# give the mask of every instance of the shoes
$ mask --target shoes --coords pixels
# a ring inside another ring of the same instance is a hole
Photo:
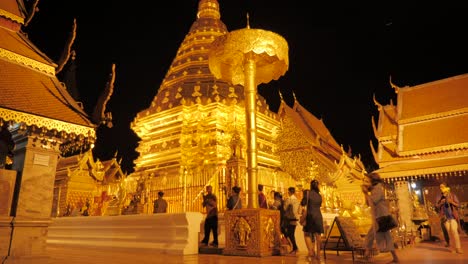
[[[459,254],[463,254],[463,252],[459,247],[457,250],[456,248],[456,253]]]
[[[213,242],[209,244],[211,246],[217,248],[218,247],[218,243],[215,243]]]
[[[451,246],[447,243],[445,243],[445,247],[448,247]]]
[[[288,255],[296,255],[297,250],[293,250],[290,252],[289,253]]]
[[[208,243],[206,242],[202,242],[204,241],[200,242],[200,246],[205,247],[209,246],[208,245]]]

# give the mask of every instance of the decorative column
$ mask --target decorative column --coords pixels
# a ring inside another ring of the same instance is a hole
[[[244,29],[236,30],[219,37],[213,41],[209,55],[209,67],[215,77],[229,82],[235,85],[243,85],[244,89],[246,124],[247,154],[247,209],[229,211],[225,212],[226,229],[226,246],[223,254],[230,255],[261,256],[272,255],[275,241],[279,235],[279,212],[270,210],[259,209],[257,183],[258,185],[257,172],[256,101],[257,84],[267,83],[284,75],[288,68],[288,46],[284,38],[273,32],[257,29],[252,29],[248,26]]]
[[[39,140],[38,138],[27,133],[19,134],[14,131],[13,136],[16,145],[14,153],[14,157],[13,170],[17,171],[18,175],[16,181],[12,209],[10,215],[10,221],[8,227],[9,231],[6,237],[2,235],[0,246],[0,259],[5,263],[47,263],[48,259],[46,252],[46,244],[48,229],[51,222],[51,217],[54,183],[59,152],[59,144],[53,144],[46,140]]]

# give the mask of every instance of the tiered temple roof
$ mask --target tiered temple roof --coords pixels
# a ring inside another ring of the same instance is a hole
[[[0,123],[21,124],[20,129],[32,129],[56,138],[62,143],[70,148],[74,145],[88,144],[95,141],[95,126],[90,120],[88,116],[71,96],[61,82],[57,79],[55,70],[57,66],[54,62],[37,48],[28,38],[26,34],[21,31],[26,15],[23,9],[22,1],[10,0],[5,0],[0,2],[0,116]]]
[[[377,152],[374,151],[374,157],[380,168],[378,172],[385,178],[394,178],[440,176],[447,176],[451,175],[460,176],[466,175],[468,170],[468,118],[468,78],[468,74],[461,75],[411,87],[395,88],[398,95],[398,104],[383,106],[377,103],[380,114],[378,125],[375,129],[375,135],[379,143]]]

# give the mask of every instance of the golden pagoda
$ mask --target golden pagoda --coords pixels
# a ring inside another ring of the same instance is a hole
[[[457,76],[413,86],[399,87],[390,82],[397,96],[397,104],[383,105],[375,101],[379,113],[377,126],[373,119],[374,133],[378,143],[377,149],[371,144],[375,160],[379,166],[378,173],[395,187],[392,195],[396,198],[402,223],[407,227],[411,227],[413,222],[419,219],[426,220],[432,216],[437,220],[431,225],[434,236],[440,228],[439,220],[433,211],[436,195],[440,193],[439,186],[442,181],[450,185],[462,204],[460,208],[462,214],[466,214],[466,206],[468,201],[468,138],[468,73]],[[421,214],[417,207],[422,205],[427,214]]]
[[[219,3],[215,0],[200,0],[195,21],[179,47],[175,57],[150,106],[146,109],[138,113],[131,125],[132,129],[141,139],[137,148],[139,155],[135,162],[135,171],[127,177],[126,188],[129,193],[137,193],[142,199],[142,203],[151,203],[156,199],[158,190],[163,190],[168,201],[170,212],[202,211],[201,198],[206,185],[212,185],[219,200],[226,201],[232,186],[237,185],[241,187],[244,195],[248,192],[246,173],[246,128],[244,87],[216,78],[210,70],[208,58],[212,41],[229,32],[221,19]],[[283,192],[290,186],[298,186],[308,188],[310,180],[317,177],[330,186],[330,200],[337,200],[338,194],[335,190],[343,186],[351,200],[363,200],[359,187],[366,171],[359,158],[353,158],[338,145],[323,123],[305,109],[296,101],[293,110],[283,102],[278,113],[271,111],[266,100],[258,93],[255,101],[256,113],[256,147],[258,164],[257,181],[265,186],[264,192],[268,193],[272,190]],[[303,144],[297,148],[291,147],[295,140]],[[224,202],[220,204],[221,212],[225,207]]]

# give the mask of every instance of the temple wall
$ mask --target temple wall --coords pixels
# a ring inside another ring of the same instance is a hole
[[[14,188],[15,187],[15,183],[17,172],[13,170],[10,170],[0,169],[0,217],[2,216],[6,217],[10,216],[10,212],[12,204]]]
[[[147,214],[132,215],[110,216],[68,217],[54,218],[49,230],[47,243],[61,246],[103,248],[119,250],[128,249],[134,250],[135,254],[142,250],[157,253],[183,255],[198,254],[198,238],[203,215],[197,212],[188,212],[186,213],[160,214],[145,215]]]

